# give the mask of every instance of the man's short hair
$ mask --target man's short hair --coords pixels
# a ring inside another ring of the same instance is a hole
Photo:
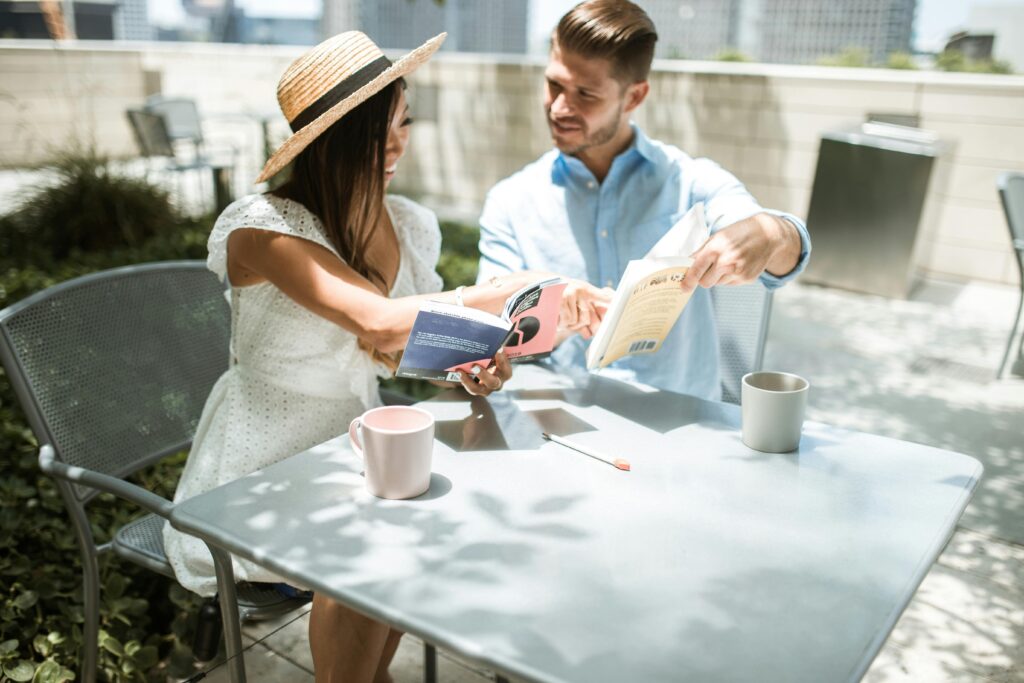
[[[554,47],[588,58],[601,58],[609,60],[612,65],[612,75],[624,85],[647,80],[652,63],[657,35],[653,22],[642,8],[627,0],[588,0],[577,5],[562,17],[554,31],[552,38]]]

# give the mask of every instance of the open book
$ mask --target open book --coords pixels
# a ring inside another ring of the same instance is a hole
[[[680,284],[693,261],[690,255],[704,244],[710,232],[704,216],[703,203],[697,203],[659,241],[643,258],[629,262],[607,311],[587,351],[587,369],[604,367],[625,356],[638,353],[653,353],[657,351],[689,300],[690,294],[683,291]]]
[[[562,293],[567,283],[559,278],[551,278],[522,288],[507,299],[501,315],[495,315],[473,308],[438,302],[428,302],[422,305],[415,319],[396,376],[422,379],[459,381],[458,369],[469,370],[474,363],[485,367],[503,345],[511,362],[523,362],[538,359],[549,354],[554,347]]]

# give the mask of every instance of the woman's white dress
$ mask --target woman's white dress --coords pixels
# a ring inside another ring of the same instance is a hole
[[[377,380],[390,374],[357,346],[357,336],[298,305],[271,283],[263,283],[230,290],[232,315],[231,340],[232,365],[216,383],[204,407],[192,447],[175,495],[175,501],[187,499],[274,463],[344,432],[353,418],[380,403]],[[301,204],[269,195],[251,195],[234,202],[219,216],[209,239],[208,267],[224,280],[227,276],[227,243],[230,232],[239,228],[257,228],[305,238],[338,254],[324,234],[321,222]],[[439,291],[443,283],[435,271],[441,240],[437,219],[432,212],[406,198],[390,195],[385,200],[400,245],[400,263],[391,298]],[[212,557],[204,543],[164,525],[164,541],[167,556],[182,586],[202,595],[214,595],[216,586]],[[235,580],[276,582],[282,580],[253,563],[235,559]]]

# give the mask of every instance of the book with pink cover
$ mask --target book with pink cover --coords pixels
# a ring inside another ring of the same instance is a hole
[[[514,294],[510,299],[514,304],[508,315],[513,327],[504,345],[507,356],[512,362],[526,362],[540,359],[550,354],[553,349],[562,295],[567,283],[560,279],[553,279],[532,285]]]
[[[428,302],[422,305],[412,327],[396,376],[432,380],[459,381],[458,370],[469,370],[474,364],[487,367],[498,350],[504,346],[511,362],[526,362],[536,360],[550,354],[554,346],[562,293],[567,283],[558,277],[526,286],[508,298],[500,316],[472,308],[437,302]]]

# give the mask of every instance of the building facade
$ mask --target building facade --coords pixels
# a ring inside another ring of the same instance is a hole
[[[449,35],[442,49],[449,51],[508,53],[522,54],[527,52],[527,29],[529,0],[448,0],[441,4],[433,0],[324,0],[321,27],[324,38],[348,30],[362,30],[384,49],[413,49],[441,31],[447,31]]]
[[[638,0],[657,25],[659,36],[657,57],[668,58],[712,59],[736,50],[754,61],[781,63],[813,64],[821,59],[851,49],[861,49],[872,63],[884,63],[890,52],[910,52],[916,0],[682,0]]]
[[[128,40],[139,41],[154,40],[156,32],[149,22],[148,0],[119,0],[115,14],[114,31],[114,39],[119,40]]]
[[[760,0],[760,43],[757,54],[760,61],[783,63],[814,63],[823,57],[840,53],[848,49],[863,50],[871,63],[880,64],[893,52],[910,52],[916,0]]]

